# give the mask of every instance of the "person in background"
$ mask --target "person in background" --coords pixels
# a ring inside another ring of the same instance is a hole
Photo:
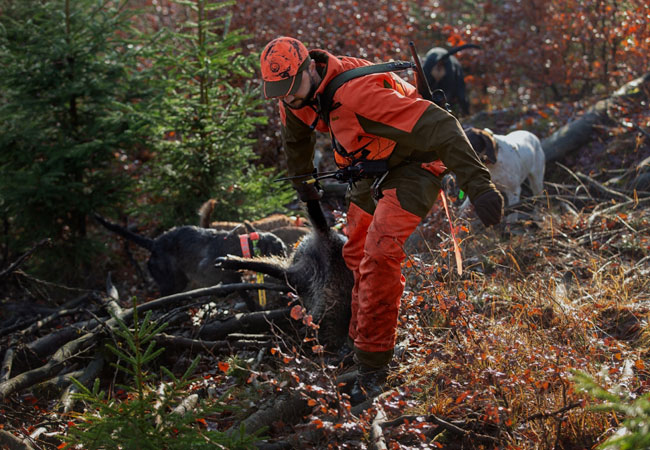
[[[448,49],[437,47],[431,48],[427,53],[424,60],[423,69],[431,90],[441,89],[445,94],[447,100],[452,110],[463,116],[469,116],[469,101],[467,97],[463,69],[458,59],[453,54],[470,45],[465,45]]]

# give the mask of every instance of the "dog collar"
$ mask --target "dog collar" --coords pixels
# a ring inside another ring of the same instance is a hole
[[[256,231],[249,234],[244,234],[239,236],[240,241],[240,245],[242,252],[242,256],[246,258],[251,258],[252,255],[249,244],[249,237],[253,244],[253,248],[257,247],[256,246],[256,241],[259,240],[259,235]]]

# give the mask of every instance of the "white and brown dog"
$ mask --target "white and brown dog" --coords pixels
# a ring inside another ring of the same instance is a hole
[[[489,170],[493,182],[506,198],[506,206],[512,206],[520,201],[522,183],[528,178],[530,184],[530,188],[534,196],[542,193],[545,165],[545,155],[538,137],[529,131],[521,130],[514,131],[506,135],[498,135],[493,133],[488,129],[481,129],[470,127],[465,132],[472,146]],[[517,217],[510,215],[507,221],[511,221]]]

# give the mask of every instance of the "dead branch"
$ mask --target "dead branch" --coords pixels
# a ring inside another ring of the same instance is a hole
[[[625,201],[606,208],[599,210],[597,206],[591,214],[587,222],[588,226],[591,227],[595,219],[599,216],[607,215],[612,213],[620,209],[630,206],[636,206],[650,202],[650,197],[646,197],[640,199]]]
[[[78,369],[79,364],[75,362],[57,375],[45,381],[34,386],[33,390],[61,395],[62,392],[70,385],[72,378],[79,378],[83,373],[85,369]]]
[[[289,321],[290,313],[290,308],[266,311],[260,311],[252,313],[241,313],[221,321],[209,323],[204,326],[199,333],[199,337],[203,339],[220,339],[233,332],[242,332],[253,333],[269,329],[270,324],[280,324]]]
[[[418,421],[423,419],[428,422],[437,424],[444,429],[451,432],[465,437],[474,441],[498,443],[499,439],[492,436],[476,433],[461,427],[465,423],[457,421],[453,422],[441,418],[432,414],[425,416],[411,415],[405,416],[401,416],[395,419],[388,421],[384,421],[381,425],[382,428],[386,428],[400,425],[406,421]]]
[[[383,434],[382,424],[386,422],[387,417],[385,411],[381,405],[377,405],[377,412],[376,416],[371,425],[370,432],[370,444],[372,448],[379,450],[387,450],[387,448]]]
[[[12,273],[30,257],[37,249],[45,244],[49,244],[51,241],[48,237],[38,242],[30,249],[20,256],[8,267],[4,270],[0,272],[0,279]]]
[[[102,369],[104,365],[104,357],[100,354],[80,373],[76,373],[69,376],[73,377],[83,385],[87,387],[91,385]],[[78,393],[79,389],[76,385],[68,383],[68,385],[61,396],[61,406],[64,413],[70,412],[74,407],[75,399],[73,398],[73,394]]]
[[[213,353],[215,352],[230,351],[234,349],[239,350],[266,348],[270,348],[272,343],[267,336],[265,340],[245,339],[237,341],[231,341],[227,340],[215,341],[199,340],[178,336],[161,333],[154,338],[157,343],[163,346],[181,349],[199,350]]]
[[[0,447],[12,449],[17,450],[32,450],[34,449],[30,444],[8,432],[4,430],[0,430]]]
[[[68,342],[57,350],[47,363],[42,366],[23,373],[0,383],[0,399],[12,393],[47,379],[59,372],[63,366],[64,362],[93,343],[103,329],[117,327],[117,318],[128,324],[132,320],[133,308],[129,308],[113,318],[101,324],[96,318],[85,323],[90,331],[77,339],[70,341],[77,333],[76,329],[69,327],[61,332],[51,333],[49,343],[56,339],[61,341]],[[249,330],[254,331],[261,328],[268,328],[268,324],[274,321],[286,320],[289,315],[289,309],[276,311],[265,311],[253,314],[249,317],[240,314],[221,324],[207,328],[216,336],[221,337],[233,331]],[[136,306],[139,312],[143,312],[174,304],[181,300],[204,296],[209,294],[228,293],[235,291],[264,288],[285,290],[285,286],[262,284],[254,284],[239,283],[230,285],[205,288],[160,298],[156,300]],[[38,347],[44,351],[43,343]],[[209,332],[203,336],[212,336]]]
[[[474,441],[497,443],[499,442],[499,439],[492,436],[485,435],[474,432],[460,427],[450,422],[440,418],[432,414],[426,416],[426,420],[430,422],[435,423],[440,426],[449,431],[463,436]]]
[[[271,338],[268,334],[259,333],[257,334],[247,333],[230,333],[226,339],[230,341],[234,340],[245,341],[265,341]]]
[[[598,190],[613,197],[620,198],[626,201],[630,201],[634,199],[628,196],[613,189],[607,187],[590,177],[580,172],[576,172],[576,176],[582,180],[587,182]]]
[[[14,345],[14,340],[12,339],[5,353],[2,363],[0,367],[0,383],[7,381],[10,377],[11,372],[13,364],[14,356],[15,353],[13,345]]]
[[[96,334],[91,332],[84,335],[73,341],[69,342],[58,350],[56,352],[47,363],[40,367],[20,374],[4,382],[0,383],[0,398],[4,398],[13,393],[47,379],[59,372],[67,360],[86,348],[94,342]]]
[[[19,335],[23,336],[27,336],[32,334],[59,318],[80,313],[86,310],[84,307],[77,307],[72,309],[61,309],[50,315],[42,319],[35,322],[27,328],[19,332]]]
[[[111,315],[116,316],[122,313],[122,307],[118,304],[119,298],[119,294],[116,288],[112,282],[110,271],[107,276],[106,285],[107,303],[106,305],[108,310]]]
[[[198,394],[192,394],[187,397],[177,406],[170,413],[178,415],[183,416],[195,408],[198,402],[199,398]]]
[[[584,404],[581,402],[575,402],[566,406],[555,411],[542,413],[536,413],[529,416],[522,421],[523,424],[530,421],[539,419],[543,419],[556,416],[568,411],[582,406]]]
[[[58,330],[37,339],[24,347],[23,353],[27,359],[39,361],[51,354],[59,348],[78,336],[80,332],[85,327],[80,327],[74,324],[62,329]],[[88,320],[86,324],[91,323]]]
[[[85,294],[67,302],[57,309],[48,308],[30,316],[38,315],[39,316],[43,313],[49,314],[45,318],[35,317],[31,317],[0,330],[0,337],[10,334],[22,329],[26,326],[35,325],[34,329],[23,330],[20,335],[28,335],[55,319],[61,317],[71,314],[75,311],[79,310],[78,306],[87,302],[89,298],[93,294]]]
[[[205,288],[189,291],[160,298],[137,306],[138,312],[144,312],[161,308],[171,305],[176,306],[180,301],[200,297],[204,297],[211,294],[218,295],[226,295],[232,292],[263,288],[270,290],[278,290],[283,291],[287,288],[283,285],[271,284],[258,284],[238,283],[228,285]],[[49,355],[56,349],[78,336],[79,330],[93,330],[99,323],[96,319],[91,319],[70,325],[67,327],[44,336],[29,344],[25,351],[26,355],[35,359],[42,359]],[[134,310],[130,308],[122,311],[117,315],[121,320],[130,321]]]
[[[223,296],[236,292],[261,289],[284,292],[291,290],[287,285],[271,283],[260,283],[256,284],[250,283],[235,283],[233,284],[219,285],[211,287],[197,289],[180,293],[174,294],[151,301],[137,306],[139,312],[143,312],[163,307],[163,306],[174,305],[180,301],[202,297],[210,295]],[[132,315],[132,308],[124,312]]]

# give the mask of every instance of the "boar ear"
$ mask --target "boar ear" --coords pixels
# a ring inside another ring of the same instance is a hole
[[[248,234],[255,232],[257,232],[256,231],[255,227],[248,221],[246,219],[243,223],[246,229]]]

